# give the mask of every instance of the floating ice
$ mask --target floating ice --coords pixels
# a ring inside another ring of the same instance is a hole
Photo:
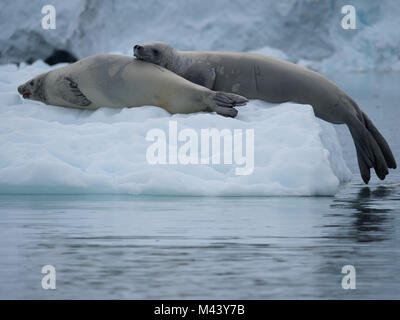
[[[350,172],[343,159],[340,146],[333,126],[315,118],[311,107],[289,103],[274,105],[255,100],[240,109],[237,119],[224,118],[215,114],[203,113],[172,116],[162,109],[152,106],[127,109],[102,108],[94,111],[48,106],[38,102],[23,100],[16,91],[17,86],[32,77],[51,68],[40,62],[30,66],[23,65],[19,68],[12,65],[0,65],[0,193],[115,193],[171,195],[252,196],[295,195],[303,196],[320,195],[335,195],[341,183],[350,180]],[[244,176],[235,175],[235,165],[220,164],[216,165],[150,165],[146,159],[146,150],[152,144],[145,139],[150,129],[159,128],[167,131],[170,120],[177,120],[178,129],[191,128],[199,132],[204,128],[255,129],[254,151],[255,159],[253,174]]]

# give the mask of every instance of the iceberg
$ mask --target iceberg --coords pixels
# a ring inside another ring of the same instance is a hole
[[[398,17],[400,16],[400,7],[396,0],[378,1],[353,0],[352,4],[356,11],[356,29],[343,29],[340,24],[343,17],[341,10],[347,2],[343,0],[337,1],[293,0],[280,1],[268,0],[248,0],[233,2],[229,0],[206,0],[196,3],[184,0],[164,1],[159,0],[137,1],[106,1],[72,0],[67,2],[60,0],[53,0],[52,4],[56,10],[56,30],[43,30],[40,23],[44,16],[40,10],[49,3],[42,1],[4,1],[0,3],[0,19],[3,23],[0,32],[0,64],[27,62],[46,59],[55,50],[65,50],[78,58],[100,53],[121,52],[131,55],[134,44],[152,41],[166,41],[180,50],[205,50],[250,51],[268,48],[264,53],[284,52],[278,56],[294,62],[302,62],[314,69],[325,73],[334,70],[369,71],[400,71],[400,62]]]
[[[123,109],[101,108],[95,111],[49,106],[35,101],[23,100],[16,90],[17,86],[35,75],[53,69],[41,61],[30,65],[22,64],[18,67],[11,64],[0,66],[0,193],[58,193],[62,194],[87,193],[212,196],[297,196],[334,195],[343,184],[350,180],[351,174],[344,161],[340,145],[332,125],[316,118],[311,107],[290,103],[276,105],[254,100],[246,106],[240,108],[238,118],[232,119],[208,113],[171,115],[161,108],[150,106]],[[200,134],[202,129],[213,128],[233,130],[254,130],[254,170],[248,175],[235,175],[235,164],[215,164],[211,162],[204,164],[150,164],[145,155],[151,143],[146,138],[149,131],[159,127],[167,132],[170,121],[176,121],[178,130],[189,128]]]

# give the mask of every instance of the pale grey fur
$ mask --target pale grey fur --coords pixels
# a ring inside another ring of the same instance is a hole
[[[111,107],[118,108],[151,105],[162,107],[171,113],[190,113],[202,111],[213,111],[225,116],[234,117],[238,114],[234,107],[244,105],[248,102],[246,98],[236,94],[212,91],[202,86],[197,85],[164,68],[148,63],[139,61],[131,57],[115,55],[97,55],[88,57],[70,65],[56,69],[40,75],[18,87],[18,91],[25,98],[41,101],[47,104],[67,107],[91,109],[96,109],[100,107]]]

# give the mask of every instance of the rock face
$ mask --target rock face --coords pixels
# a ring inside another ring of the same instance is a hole
[[[381,70],[400,70],[399,51],[400,30],[396,25],[400,12],[400,7],[396,0],[390,0],[375,2],[356,0],[352,1],[357,13],[356,30],[344,30],[340,23],[343,16],[341,9],[346,1],[287,0],[283,1],[267,0],[223,1],[205,0],[194,4],[184,0],[167,1],[159,0],[137,1],[105,1],[55,0],[50,2],[56,7],[56,30],[43,30],[41,26],[42,14],[40,9],[50,1],[17,1],[0,3],[0,20],[4,22],[0,31],[0,64],[32,61],[49,57],[54,50],[64,50],[79,58],[96,53],[117,51],[131,54],[132,44],[158,40],[168,42],[181,49],[208,50],[224,50],[247,51],[267,46],[283,50],[292,61],[301,61],[318,69]]]
[[[72,63],[77,61],[77,60],[74,56],[67,51],[63,50],[54,50],[52,54],[47,58],[43,61],[46,63],[51,66],[59,63],[65,63],[63,62]]]

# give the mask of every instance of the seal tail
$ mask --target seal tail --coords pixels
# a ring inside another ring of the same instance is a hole
[[[352,117],[351,121],[348,124],[349,129],[355,144],[360,171],[363,181],[368,184],[370,177],[370,168],[374,168],[377,175],[383,181],[388,173],[388,168],[396,168],[396,163],[389,146],[384,138],[373,124],[366,114],[360,110],[360,115],[357,117]]]
[[[218,91],[213,93],[212,99],[213,101],[211,108],[211,110],[216,112],[224,116],[231,117],[236,117],[238,111],[233,107],[246,105],[248,101],[245,97],[235,94]]]

